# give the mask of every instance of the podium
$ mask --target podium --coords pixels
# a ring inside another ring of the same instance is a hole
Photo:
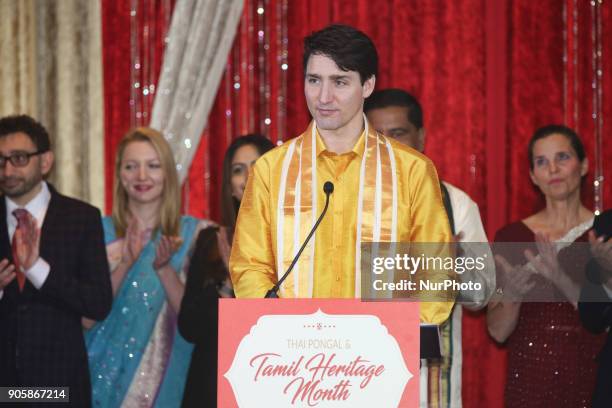
[[[410,302],[363,302],[353,299],[221,299],[219,306],[218,407],[238,407],[369,407],[373,406],[417,408],[419,404],[419,361],[422,350],[426,356],[435,357],[439,350],[436,325],[420,329],[418,304]]]

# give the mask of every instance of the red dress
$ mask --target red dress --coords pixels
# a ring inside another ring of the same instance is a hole
[[[595,383],[596,367],[596,357],[603,344],[604,336],[594,335],[585,330],[580,323],[578,312],[568,302],[528,302],[522,304],[516,328],[505,344],[508,350],[507,380],[505,394],[506,407],[566,407],[570,408],[589,407]],[[523,222],[516,222],[501,229],[495,236],[495,242],[535,242],[535,235]],[[587,241],[586,232],[575,241]],[[567,262],[562,259],[563,251],[559,255],[561,265],[567,266]],[[574,273],[583,274],[583,268],[575,268]],[[532,252],[537,253],[534,243]],[[526,262],[523,255],[522,262]]]

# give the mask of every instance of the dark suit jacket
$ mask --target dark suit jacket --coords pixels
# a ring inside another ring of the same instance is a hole
[[[612,326],[612,303],[601,285],[602,278],[600,266],[592,259],[587,266],[587,279],[582,289],[579,305],[580,317],[584,326],[589,330],[595,333],[601,333]],[[593,399],[593,407],[612,407],[612,338],[609,332],[606,342],[599,356],[599,366],[596,387]],[[596,218],[594,224],[594,230],[598,236],[605,235],[608,239],[612,237],[612,210],[608,210]]]
[[[51,197],[41,231],[40,255],[50,266],[50,273],[39,291],[27,279],[23,292],[19,292],[16,278],[7,286],[0,301],[0,386],[69,386],[71,406],[86,407],[91,405],[91,393],[90,378],[81,322],[82,316],[101,321],[110,312],[112,301],[112,291],[99,210],[85,203],[60,195],[49,185]],[[6,204],[4,196],[0,196],[0,259],[13,259],[6,221]]]

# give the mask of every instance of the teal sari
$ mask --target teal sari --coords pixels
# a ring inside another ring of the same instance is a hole
[[[139,257],[127,273],[113,303],[112,311],[105,320],[98,323],[85,334],[89,360],[92,388],[92,403],[94,407],[112,408],[121,406],[180,407],[185,381],[193,347],[181,337],[177,330],[176,315],[167,302],[165,291],[152,265],[155,258],[155,249],[160,237],[158,232],[142,250]],[[170,263],[174,270],[181,274],[199,221],[192,217],[182,217],[180,232],[183,243],[171,258]],[[111,217],[104,217],[103,222],[106,245],[116,240],[115,230]]]

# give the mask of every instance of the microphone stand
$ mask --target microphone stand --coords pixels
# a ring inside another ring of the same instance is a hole
[[[324,183],[323,189],[326,196],[326,200],[324,208],[310,232],[287,270],[281,278],[266,294],[264,298],[278,298],[278,291],[281,285],[288,276],[294,267],[305,248],[318,227],[324,216],[328,208],[330,196],[334,189],[333,183],[329,181]]]

